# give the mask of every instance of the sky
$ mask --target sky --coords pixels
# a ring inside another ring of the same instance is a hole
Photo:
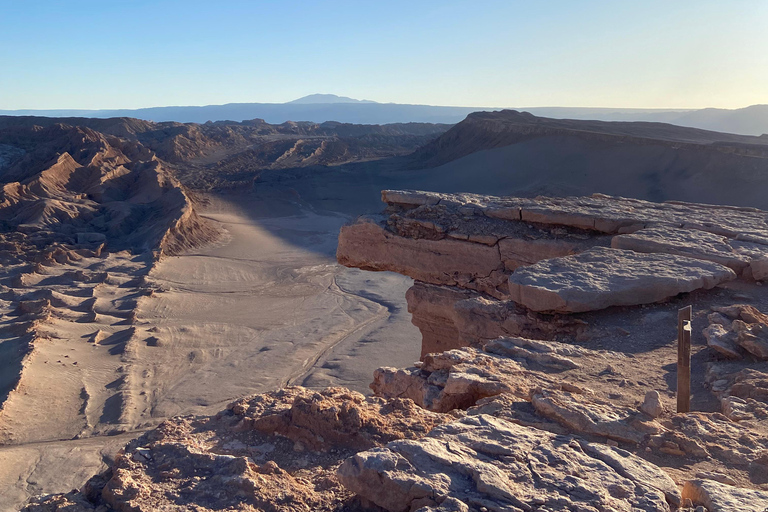
[[[313,93],[329,93],[382,102],[489,107],[563,106],[661,108],[736,108],[768,102],[768,0],[521,1],[383,0],[328,1],[68,0],[0,0],[0,109],[87,109],[219,104],[235,102],[285,102]]]

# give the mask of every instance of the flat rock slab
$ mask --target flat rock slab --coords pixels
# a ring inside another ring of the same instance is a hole
[[[629,453],[608,448],[590,449],[588,445],[572,437],[560,436],[486,415],[470,416],[436,428],[419,440],[390,442],[385,448],[376,448],[356,454],[341,465],[337,473],[342,485],[389,511],[415,510],[421,506],[435,507],[449,499],[461,510],[525,511],[534,510],[561,510],[670,511],[668,500],[679,503],[679,495],[673,481],[659,468]]]
[[[709,512],[765,512],[768,508],[768,492],[741,488],[706,479],[687,481],[683,489],[683,497],[691,500],[696,505],[701,505],[707,508]]]
[[[696,259],[715,262],[728,267],[739,273],[749,266],[750,258],[738,252],[728,243],[728,239],[724,236],[692,229],[679,229],[667,227],[654,227],[640,230],[630,234],[618,235],[612,238],[611,247],[617,249],[622,249],[645,253],[660,253],[684,256]]]
[[[523,198],[490,196],[464,193],[456,194],[400,190],[383,190],[382,197],[383,202],[408,208],[420,205],[444,205],[471,208],[489,217],[587,229],[609,234],[631,233],[643,228],[662,226],[700,230],[752,242],[757,244],[768,245],[768,212],[753,208],[691,203],[672,201],[662,203],[596,194],[589,196],[556,198],[550,197]]]
[[[653,303],[678,294],[703,288],[710,289],[719,284],[737,278],[732,269],[716,263],[667,254],[646,254],[618,249],[594,248],[578,255],[544,260],[533,265],[516,270],[509,278],[510,299],[534,311],[572,313],[598,310],[613,306],[628,306]]]

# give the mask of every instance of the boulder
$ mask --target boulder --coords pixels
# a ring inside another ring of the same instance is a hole
[[[734,320],[732,324],[732,329],[737,335],[736,343],[759,359],[768,360],[768,325],[761,323],[756,323],[748,324],[741,320]]]
[[[678,294],[703,288],[709,289],[723,282],[735,279],[736,275],[732,270],[719,264],[678,256],[663,254],[645,254],[618,249],[594,248],[578,255],[544,260],[534,265],[516,270],[509,278],[510,298],[532,310],[542,312],[562,312],[571,313],[598,310],[613,306],[629,306],[656,302]]]
[[[713,323],[703,330],[703,335],[707,341],[707,345],[726,357],[732,359],[741,359],[742,357],[737,344],[737,337],[736,333],[725,327],[720,323]]]
[[[528,339],[516,337],[501,337],[486,343],[482,348],[468,347],[425,356],[422,363],[406,369],[380,368],[375,371],[374,380],[370,387],[376,395],[388,398],[408,398],[430,411],[443,412],[470,407],[481,399],[506,393],[529,401],[531,394],[537,387],[558,388],[568,385],[532,368],[537,367],[554,372],[560,372],[594,364],[605,359],[604,354],[564,343]]]
[[[755,280],[762,281],[768,279],[768,256],[765,256],[758,259],[753,260],[750,265],[752,272],[752,276]]]
[[[646,393],[644,400],[640,407],[640,410],[652,418],[657,418],[662,415],[665,411],[659,392],[655,390],[651,390]]]
[[[404,369],[380,368],[375,371],[374,380],[370,387],[376,395],[386,398],[408,398],[427,410],[444,413],[456,409],[464,409],[473,405],[482,398],[508,393],[527,399],[534,387],[541,385],[554,385],[553,381],[541,374],[527,370],[518,362],[508,357],[487,353],[474,348],[453,349],[439,354],[428,354],[419,366]]]

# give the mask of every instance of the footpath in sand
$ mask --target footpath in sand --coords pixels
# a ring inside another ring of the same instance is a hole
[[[295,205],[265,204],[248,194],[236,198],[210,197],[204,215],[225,232],[217,243],[180,256],[163,258],[140,283],[151,292],[138,297],[130,325],[123,319],[99,315],[99,325],[73,322],[66,325],[80,328],[75,335],[61,329],[62,321],[46,324],[56,344],[47,343],[38,350],[32,364],[46,351],[59,346],[78,363],[66,367],[77,375],[74,398],[56,397],[61,386],[48,386],[43,394],[30,387],[9,406],[4,421],[17,426],[18,440],[0,448],[0,511],[17,510],[30,495],[67,491],[83,484],[86,478],[99,470],[129,438],[173,415],[212,413],[236,397],[278,388],[289,383],[317,387],[339,384],[365,393],[374,369],[386,365],[408,366],[418,358],[417,330],[410,322],[403,296],[412,281],[406,277],[390,273],[373,274],[339,266],[334,257],[339,227],[349,219],[341,215],[315,213]],[[126,339],[110,345],[110,334],[130,331],[130,351],[114,351]],[[112,394],[120,397],[120,405],[99,390],[119,376],[129,376],[113,386]],[[90,406],[84,411],[76,393],[88,389]],[[90,369],[108,367],[115,378],[92,380],[102,375]],[[50,419],[30,430],[33,411]],[[52,399],[61,404],[55,417],[42,405]],[[67,432],[58,432],[56,416],[68,417]],[[86,335],[98,327],[103,339],[94,345]],[[87,414],[98,400],[110,414]],[[70,361],[60,355],[51,360]],[[137,276],[147,271],[137,267]],[[12,415],[17,408],[25,414]],[[105,436],[124,431],[133,433]],[[119,270],[131,272],[124,264]],[[275,216],[264,217],[264,210]]]

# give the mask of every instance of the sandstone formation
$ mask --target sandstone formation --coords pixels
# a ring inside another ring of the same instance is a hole
[[[661,253],[670,254],[715,262],[728,267],[739,273],[749,266],[750,259],[728,243],[728,237],[694,229],[679,229],[667,227],[645,228],[630,234],[618,235],[611,240],[611,248],[622,249],[646,253]]]
[[[575,313],[657,302],[685,293],[712,288],[739,276],[748,282],[762,277],[760,266],[768,251],[768,214],[762,210],[676,202],[658,203],[599,195],[563,198],[523,198],[397,190],[383,190],[382,199],[388,206],[381,216],[367,216],[341,229],[336,259],[344,265],[367,269],[399,272],[416,280],[407,297],[414,324],[422,331],[422,354],[466,346],[480,345],[499,336],[520,336],[544,339],[587,335],[587,323]],[[712,331],[713,345],[735,358],[725,339]],[[753,343],[754,352],[761,349]]]
[[[0,164],[0,283],[0,314],[4,320],[0,330],[0,353],[4,354],[0,383],[0,443],[20,443],[49,439],[53,431],[58,439],[134,429],[148,409],[148,396],[129,365],[147,328],[133,327],[138,300],[154,292],[143,279],[156,260],[214,240],[219,233],[197,214],[190,196],[164,163],[142,144],[84,128],[51,123],[46,127],[26,124],[23,118],[0,122],[0,143],[5,149]],[[79,368],[82,360],[99,359],[98,370]],[[50,407],[51,414],[39,413]],[[93,372],[83,379],[82,372]]]
[[[735,272],[723,265],[666,254],[647,254],[615,249],[596,248],[574,256],[547,259],[528,267],[517,270],[509,277],[510,299],[534,311],[571,313],[598,310],[613,306],[628,306],[657,302],[669,297],[699,289],[710,289],[721,283],[736,278]]]
[[[237,400],[216,416],[171,419],[126,446],[107,472],[95,477],[79,492],[36,499],[25,511],[155,510],[337,510],[438,511],[505,510],[692,510],[692,506],[705,506],[709,510],[740,510],[761,502],[765,493],[742,485],[768,468],[766,425],[736,415],[729,419],[717,413],[672,414],[664,410],[655,391],[637,408],[601,398],[595,391],[568,382],[605,361],[619,362],[621,354],[593,351],[562,343],[504,337],[478,348],[463,348],[429,356],[409,370],[380,369],[372,386],[378,397],[367,397],[338,387],[315,392],[304,388],[289,388]],[[713,367],[710,379],[722,397],[744,396],[753,401],[765,400],[765,375],[754,372],[729,373],[726,367]],[[691,468],[681,476],[680,464]]]
[[[264,510],[285,512],[302,511],[332,511],[344,506],[353,508],[355,499],[352,493],[340,485],[334,471],[342,461],[357,450],[372,448],[393,440],[420,437],[446,419],[415,406],[412,401],[371,398],[340,388],[316,392],[301,388],[287,388],[276,392],[254,396],[234,402],[224,411],[213,417],[172,419],[128,444],[120,453],[108,471],[91,479],[81,493],[43,498],[25,508],[29,512],[47,511],[127,510]]]
[[[0,218],[6,231],[16,231],[35,237],[58,237],[72,245],[105,243],[109,250],[133,249],[138,251],[155,250],[159,253],[174,254],[186,248],[214,239],[216,234],[195,212],[187,193],[151,151],[139,144],[103,134],[90,129],[57,124],[44,129],[37,127],[26,127],[22,124],[0,130],[0,143],[12,144],[19,150],[17,157],[4,163],[2,167],[2,189],[0,193]]]
[[[732,511],[755,512],[764,512],[768,507],[768,493],[754,490],[738,488],[730,485],[726,485],[712,480],[695,480],[686,482],[683,492],[684,497],[704,506],[708,512],[728,512]]]
[[[665,498],[665,490],[672,495],[672,500],[679,502],[679,493],[668,475],[629,454],[602,453],[573,438],[556,436],[485,415],[469,417],[434,429],[426,436],[416,441],[395,441],[383,448],[360,452],[339,466],[338,475],[343,485],[387,510],[398,511],[413,510],[421,506],[434,510],[449,497],[464,504],[463,510],[523,511],[532,510],[584,510],[593,509],[667,511],[671,509]],[[627,457],[630,464],[649,469],[639,479],[611,465],[611,459]]]
[[[477,292],[457,287],[439,286],[416,281],[406,294],[408,309],[412,316],[412,323],[419,328],[422,334],[422,356],[432,352],[440,352],[454,348],[479,345],[501,336],[522,337],[536,339],[552,339],[559,336],[570,336],[578,339],[583,333],[587,326],[586,322],[568,315],[541,315],[511,301],[502,301],[484,296]]]
[[[749,305],[742,304],[725,307],[714,307],[715,312],[708,317],[711,323],[703,332],[709,346],[731,359],[741,359],[743,355],[748,354],[762,360],[768,360],[768,316]]]

